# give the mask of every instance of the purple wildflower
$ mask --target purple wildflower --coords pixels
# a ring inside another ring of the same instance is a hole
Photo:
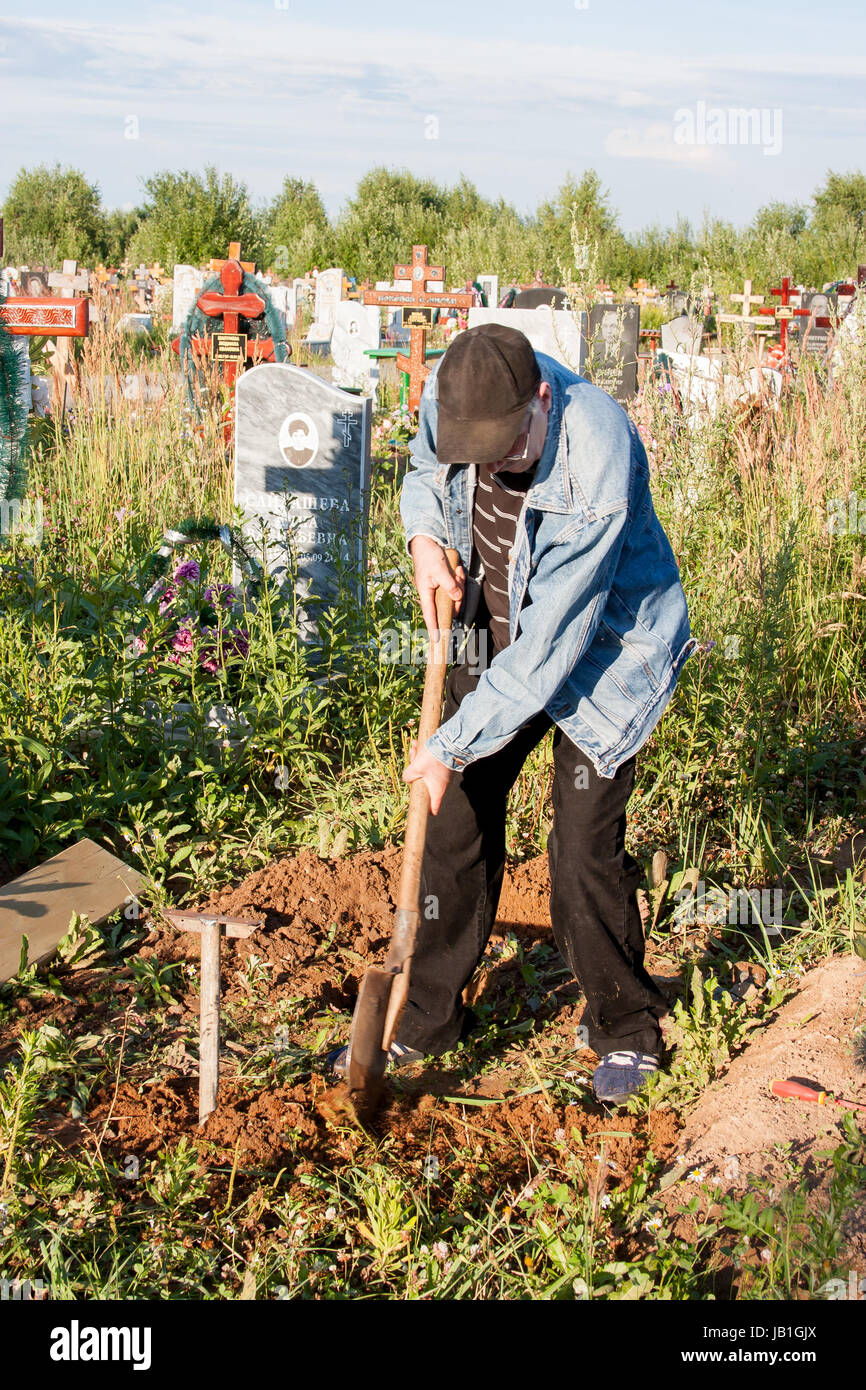
[[[235,596],[235,591],[233,585],[226,583],[206,587],[203,594],[203,598],[205,603],[215,607],[219,604],[231,602]]]
[[[193,649],[194,643],[193,633],[188,627],[180,627],[174,635],[172,642],[172,650],[179,653],[188,653]]]
[[[200,568],[198,562],[194,561],[186,561],[176,567],[173,574],[173,580],[180,582],[197,582],[200,577]]]
[[[159,604],[159,612],[161,616],[170,608],[177,595],[177,591],[172,585],[168,585],[163,594]]]

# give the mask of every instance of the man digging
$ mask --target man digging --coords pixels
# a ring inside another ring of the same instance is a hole
[[[665,999],[644,967],[644,939],[636,895],[640,867],[625,849],[626,807],[634,782],[636,753],[650,736],[695,645],[674,554],[652,506],[646,455],[634,424],[610,396],[533,348],[523,333],[490,323],[459,334],[427,379],[400,508],[426,626],[436,629],[434,591],[441,585],[460,608],[463,626],[474,626],[479,662],[454,664],[448,677],[442,726],[413,757],[403,779],[425,779],[431,803],[420,895],[438,902],[438,919],[421,919],[412,962],[408,1000],[390,1056],[394,1066],[450,1051],[477,1022],[461,996],[484,952],[495,920],[504,871],[507,797],[529,753],[553,727],[553,826],[548,842],[553,937],[587,999],[582,1019],[589,1045],[601,1058],[592,1078],[596,1099],[617,1103],[639,1088],[658,1066]],[[452,576],[444,548],[455,548],[463,562]]]

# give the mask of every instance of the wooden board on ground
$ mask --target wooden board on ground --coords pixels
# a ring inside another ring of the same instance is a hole
[[[144,881],[142,875],[89,839],[84,839],[16,879],[0,887],[0,982],[8,980],[18,972],[23,935],[28,937],[28,964],[49,960],[68,929],[73,912],[85,915],[96,926],[139,892]]]

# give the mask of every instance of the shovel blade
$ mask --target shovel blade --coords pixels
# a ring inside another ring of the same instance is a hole
[[[375,1109],[381,1095],[388,1055],[382,1046],[386,1019],[395,973],[372,967],[367,972],[361,984],[354,1014],[350,1040],[347,1085],[360,1119],[370,1115]]]

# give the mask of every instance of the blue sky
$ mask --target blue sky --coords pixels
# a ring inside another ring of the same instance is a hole
[[[806,201],[827,170],[866,167],[866,7],[844,0],[817,7],[802,0],[728,0],[723,4],[678,0],[539,0],[534,5],[488,0],[429,0],[423,5],[337,0],[237,0],[235,4],[140,5],[95,0],[83,11],[62,3],[34,3],[20,16],[0,17],[0,116],[5,134],[0,151],[0,198],[21,166],[57,161],[80,168],[99,185],[107,206],[131,205],[142,199],[141,179],[159,168],[198,169],[211,162],[245,180],[258,199],[273,196],[287,173],[315,181],[331,214],[338,211],[363,173],[375,163],[401,167],[451,183],[463,172],[488,196],[502,196],[526,211],[554,192],[569,171],[597,168],[627,231],[682,215],[699,222],[704,209],[742,224],[762,204],[774,199]],[[735,108],[764,112],[752,144],[729,139],[739,125],[727,123],[724,144],[698,140],[702,106],[706,120]]]

